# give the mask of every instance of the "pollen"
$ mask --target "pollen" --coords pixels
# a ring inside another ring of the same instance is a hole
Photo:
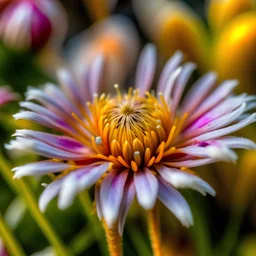
[[[173,142],[184,122],[185,116],[178,120],[172,121],[170,109],[171,105],[167,103],[161,95],[157,97],[152,93],[147,92],[144,96],[140,96],[139,91],[130,88],[126,94],[122,94],[118,85],[114,85],[117,94],[113,96],[104,94],[100,95],[95,95],[92,102],[88,102],[87,105],[90,113],[86,115],[84,120],[79,121],[84,123],[82,127],[87,128],[87,132],[91,133],[92,139],[88,144],[98,157],[113,163],[113,168],[127,168],[135,172],[140,169],[151,166],[158,163],[164,158],[166,158],[175,152],[176,148],[173,146]]]

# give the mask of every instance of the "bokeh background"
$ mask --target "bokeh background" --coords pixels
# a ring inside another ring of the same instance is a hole
[[[131,1],[79,0],[73,1],[61,0],[62,9],[55,13],[56,18],[51,26],[56,28],[46,43],[35,51],[31,45],[21,49],[17,46],[22,46],[21,35],[10,30],[11,36],[3,35],[3,22],[1,17],[6,7],[0,8],[0,85],[9,85],[23,100],[27,86],[39,86],[43,83],[56,81],[56,69],[65,66],[73,70],[78,80],[83,81],[83,75],[87,65],[99,54],[105,54],[107,63],[103,84],[107,89],[116,82],[127,86],[132,85],[139,51],[148,42],[156,43],[158,53],[158,70],[176,50],[183,50],[186,59],[195,62],[199,67],[192,80],[211,69],[219,72],[219,80],[238,78],[240,82],[237,92],[256,93],[256,71],[256,11],[254,1],[244,0],[214,0],[210,1],[196,0],[179,1],[163,0],[137,0]],[[166,208],[161,208],[162,238],[165,256],[202,256],[221,255],[256,256],[256,151],[253,152],[240,152],[238,164],[222,163],[196,169],[197,173],[215,188],[217,194],[216,198],[204,197],[192,191],[181,191],[191,206],[196,225],[188,229],[183,227]],[[34,155],[15,156],[6,151],[4,146],[17,128],[25,128],[33,124],[25,122],[15,122],[12,116],[19,108],[17,101],[1,106],[0,115],[1,168],[0,183],[0,220],[13,235],[23,249],[26,255],[54,255],[53,248],[43,226],[48,225],[70,251],[75,255],[107,255],[104,234],[95,214],[92,191],[86,192],[76,199],[74,204],[64,212],[57,209],[56,200],[51,203],[45,215],[41,219],[35,218],[36,210],[28,209],[27,204],[29,200],[36,202],[43,189],[41,183],[48,182],[51,178],[45,177],[40,179],[26,178],[16,183],[11,178],[10,168],[35,159]],[[147,230],[145,213],[135,202],[129,213],[124,233],[124,256],[143,256],[152,255]],[[238,132],[240,136],[245,136],[256,141],[256,129],[255,125]],[[5,239],[1,233],[2,239],[0,255],[6,255]],[[39,25],[37,32],[42,33]],[[12,19],[10,13],[6,19]],[[16,1],[1,1],[1,3]]]

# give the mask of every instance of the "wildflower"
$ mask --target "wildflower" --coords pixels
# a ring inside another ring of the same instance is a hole
[[[1,88],[0,86],[0,106],[2,106],[11,101],[17,100],[19,98],[18,94],[17,94],[13,92],[12,92],[10,88],[6,86],[2,86]]]
[[[116,95],[101,93],[98,89],[102,62],[94,63],[88,71],[89,82],[83,86],[76,83],[69,72],[65,70],[59,71],[58,75],[61,88],[52,84],[47,84],[41,89],[29,88],[26,97],[27,101],[19,103],[26,110],[14,115],[15,119],[24,119],[33,121],[64,134],[60,135],[30,130],[17,130],[14,135],[16,139],[6,146],[9,150],[20,150],[26,152],[33,152],[47,158],[47,160],[31,163],[13,169],[16,178],[29,175],[56,174],[56,179],[46,187],[39,200],[39,208],[44,211],[51,200],[58,195],[58,208],[65,209],[72,203],[76,194],[95,184],[95,196],[97,212],[100,219],[104,221],[110,230],[118,226],[119,234],[122,234],[126,216],[135,196],[142,207],[146,210],[152,210],[158,198],[187,228],[193,223],[190,207],[176,188],[191,188],[203,194],[215,195],[213,188],[194,173],[190,168],[220,161],[236,162],[237,157],[233,148],[255,148],[255,144],[247,139],[227,135],[240,129],[255,121],[256,114],[245,114],[253,105],[254,98],[245,94],[235,96],[231,93],[237,84],[236,80],[225,81],[215,89],[216,75],[213,71],[199,79],[183,97],[185,87],[196,66],[192,62],[181,65],[182,55],[179,51],[168,61],[162,72],[155,92],[150,90],[154,77],[156,66],[155,48],[150,45],[144,49],[139,61],[135,79],[135,88],[124,93],[115,85]]]
[[[23,0],[19,1],[11,1],[2,11],[0,15],[0,37],[3,43],[8,47],[17,50],[26,51],[30,50],[35,51],[41,50],[47,43],[55,44],[62,40],[66,32],[66,17],[64,12],[58,1],[42,0],[37,1],[29,0]]]
[[[72,40],[70,45],[69,54],[69,61],[78,80],[84,83],[86,78],[86,69],[99,55],[103,55],[105,63],[104,77],[104,81],[101,81],[103,88],[109,88],[115,83],[122,84],[133,67],[138,56],[139,48],[139,39],[135,27],[129,19],[121,15],[112,15],[111,17],[103,20],[94,25]]]

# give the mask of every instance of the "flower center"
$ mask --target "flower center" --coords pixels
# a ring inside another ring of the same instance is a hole
[[[129,89],[128,94],[122,95],[117,89],[117,96],[113,97],[103,94],[101,96],[95,95],[93,102],[87,104],[89,109],[90,114],[86,118],[84,126],[90,134],[89,143],[87,143],[97,155],[97,157],[110,161],[119,168],[122,167],[132,169],[134,172],[141,168],[148,167],[159,162],[162,158],[175,152],[175,148],[172,146],[172,142],[177,133],[177,124],[171,120],[171,116],[169,108],[162,95],[157,98],[152,94],[148,92],[144,96],[140,96],[138,90]]]

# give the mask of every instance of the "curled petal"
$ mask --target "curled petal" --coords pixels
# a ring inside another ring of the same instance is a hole
[[[72,165],[64,163],[51,161],[39,161],[41,162],[36,162],[13,168],[12,171],[15,171],[14,178],[19,178],[24,176],[35,175],[41,175],[49,173],[55,173],[63,171],[66,169],[70,168]]]
[[[59,192],[61,188],[63,182],[63,178],[54,181],[46,187],[46,188],[41,195],[39,199],[39,209],[43,212],[45,212],[46,208],[49,203]]]
[[[176,188],[189,188],[195,190],[199,192],[205,196],[206,194],[207,193],[213,196],[215,196],[215,192],[213,188],[206,182],[197,176],[190,173],[184,171],[180,171],[179,169],[168,167],[161,165],[156,167],[159,173],[165,181],[166,181]]]
[[[234,151],[230,149],[226,146],[220,143],[214,142],[212,143],[214,144],[209,144],[209,145],[205,147],[197,146],[189,146],[184,148],[180,148],[179,151],[180,152],[193,156],[196,156],[206,158],[211,158],[214,160],[224,161],[231,162],[236,162],[237,158],[237,156]]]
[[[218,141],[224,145],[230,148],[234,148],[247,149],[247,150],[252,149],[256,150],[256,144],[252,141],[246,138],[237,137],[231,136],[227,137],[224,137],[219,139]]]
[[[144,170],[142,171],[138,171],[134,173],[134,180],[136,191],[137,198],[139,203],[145,210],[149,210],[152,209],[155,204],[157,196],[158,188],[158,183],[157,179],[148,168],[144,168]]]

